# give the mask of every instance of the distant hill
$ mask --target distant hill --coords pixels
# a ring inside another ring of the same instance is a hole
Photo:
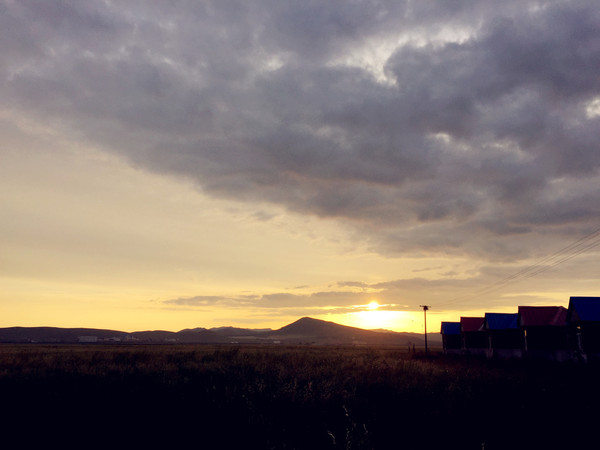
[[[406,345],[410,343],[419,346],[425,345],[423,335],[412,333],[402,333],[380,330],[369,330],[337,324],[336,323],[305,317],[280,329],[265,334],[270,338],[285,343],[343,344],[364,345]],[[428,341],[431,340],[432,346],[437,340],[441,345],[441,336],[428,336]]]
[[[13,342],[18,343],[29,342],[34,343],[38,342],[43,343],[62,343],[77,342],[83,338],[88,338],[95,337],[99,340],[123,340],[129,333],[119,331],[99,329],[81,328],[34,327],[12,327],[10,328],[0,328],[0,342]]]
[[[221,327],[217,328],[212,328],[209,330],[222,336],[244,336],[251,335],[259,333],[269,332],[273,330],[268,328],[264,329],[251,329],[231,327]]]
[[[130,333],[113,330],[82,328],[22,327],[0,328],[0,343],[158,343],[162,344],[191,343],[242,343],[265,344],[372,345],[414,345],[420,347],[424,345],[423,336],[415,333],[400,333],[383,330],[368,330],[346,326],[326,321],[305,317],[277,330],[265,329],[250,329],[230,327],[185,329],[177,332],[159,330],[149,331],[139,331]],[[431,345],[441,345],[441,335],[427,335]]]

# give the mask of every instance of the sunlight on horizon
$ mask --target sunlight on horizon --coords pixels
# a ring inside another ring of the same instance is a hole
[[[416,313],[409,311],[389,311],[372,308],[369,303],[369,309],[365,310],[340,314],[332,314],[320,317],[324,320],[332,321],[339,324],[349,326],[365,329],[383,329],[400,332],[422,332],[422,321],[420,316],[415,315]]]

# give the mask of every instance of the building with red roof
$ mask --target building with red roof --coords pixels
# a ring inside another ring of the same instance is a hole
[[[591,359],[600,360],[600,297],[570,297],[568,309],[561,306],[518,306],[518,313],[485,313],[484,317],[461,317],[459,322],[443,322],[441,330],[445,352],[460,353],[466,355],[484,355],[488,357],[513,358],[527,357],[561,361],[578,359],[583,362]],[[457,348],[459,334],[461,344],[459,352]]]
[[[570,359],[567,320],[567,309],[561,306],[518,306],[519,327],[522,337],[524,356],[546,359],[562,361]]]
[[[460,317],[460,328],[463,353],[467,355],[485,355],[485,351],[488,345],[486,335],[483,329],[484,317]]]

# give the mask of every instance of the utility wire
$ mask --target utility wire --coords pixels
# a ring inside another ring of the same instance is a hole
[[[543,258],[534,264],[518,271],[513,274],[502,279],[473,293],[458,297],[438,305],[438,307],[459,303],[467,299],[489,293],[500,289],[512,283],[533,277],[539,274],[549,270],[571,259],[596,247],[600,246],[600,227],[594,231],[550,255]]]

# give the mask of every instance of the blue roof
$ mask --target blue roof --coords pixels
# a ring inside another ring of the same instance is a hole
[[[570,300],[568,312],[568,321],[600,321],[600,297],[570,297]]]
[[[485,328],[491,330],[514,329],[518,328],[518,313],[511,314],[501,313],[485,313]]]
[[[460,324],[460,322],[442,322],[441,325],[441,334],[448,335],[455,335],[460,334],[461,329]]]

